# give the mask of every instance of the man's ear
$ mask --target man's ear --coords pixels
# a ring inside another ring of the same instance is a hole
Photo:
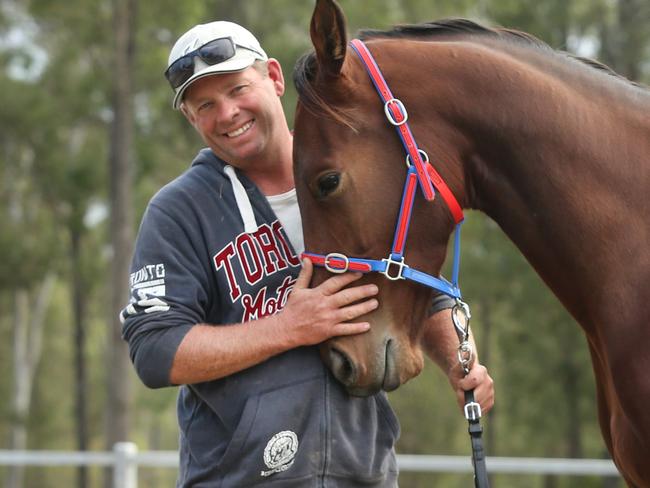
[[[268,75],[273,82],[276,94],[279,96],[283,95],[285,91],[285,83],[281,66],[279,62],[275,58],[271,58],[267,61]]]
[[[345,57],[347,46],[347,38],[345,17],[341,9],[334,0],[317,0],[310,27],[310,34],[318,62],[318,76],[325,78],[337,77],[340,73]]]

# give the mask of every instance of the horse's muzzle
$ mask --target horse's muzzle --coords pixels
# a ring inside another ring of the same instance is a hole
[[[381,390],[392,391],[399,387],[401,383],[398,369],[396,365],[395,350],[392,339],[388,339],[381,350],[377,352],[376,359],[372,364],[358,364],[345,352],[340,348],[333,346],[327,347],[327,351],[324,357],[325,361],[335,378],[342,383],[350,395],[365,397],[376,393]]]

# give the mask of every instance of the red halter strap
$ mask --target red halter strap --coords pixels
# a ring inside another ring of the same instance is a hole
[[[462,208],[447,185],[439,174],[428,161],[428,157],[425,152],[418,148],[407,121],[408,114],[404,105],[400,100],[394,97],[372,55],[364,43],[357,39],[350,41],[351,46],[361,59],[381,99],[384,103],[384,109],[389,122],[394,125],[407,152],[407,162],[415,165],[420,185],[427,200],[432,200],[434,196],[433,187],[439,192],[449,209],[456,224],[460,223],[464,218]]]

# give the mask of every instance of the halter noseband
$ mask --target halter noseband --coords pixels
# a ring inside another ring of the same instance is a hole
[[[407,176],[405,184],[391,252],[388,257],[380,260],[349,257],[341,253],[331,253],[324,255],[306,252],[302,255],[311,260],[314,265],[321,266],[333,273],[343,273],[347,271],[370,272],[379,272],[391,280],[408,279],[438,291],[456,299],[462,298],[458,282],[460,255],[460,230],[464,217],[462,208],[442,178],[429,162],[428,155],[418,147],[408,124],[408,114],[403,103],[392,94],[377,64],[365,44],[357,39],[353,39],[350,44],[363,63],[384,105],[384,111],[389,122],[395,127],[406,152]],[[449,209],[456,225],[455,231],[452,282],[436,277],[408,266],[404,261],[404,250],[418,182],[426,201],[433,200],[437,189]]]

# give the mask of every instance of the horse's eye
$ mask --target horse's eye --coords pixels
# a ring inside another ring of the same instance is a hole
[[[318,179],[318,191],[319,197],[323,198],[333,192],[338,186],[340,182],[340,173],[329,173],[322,176]]]

